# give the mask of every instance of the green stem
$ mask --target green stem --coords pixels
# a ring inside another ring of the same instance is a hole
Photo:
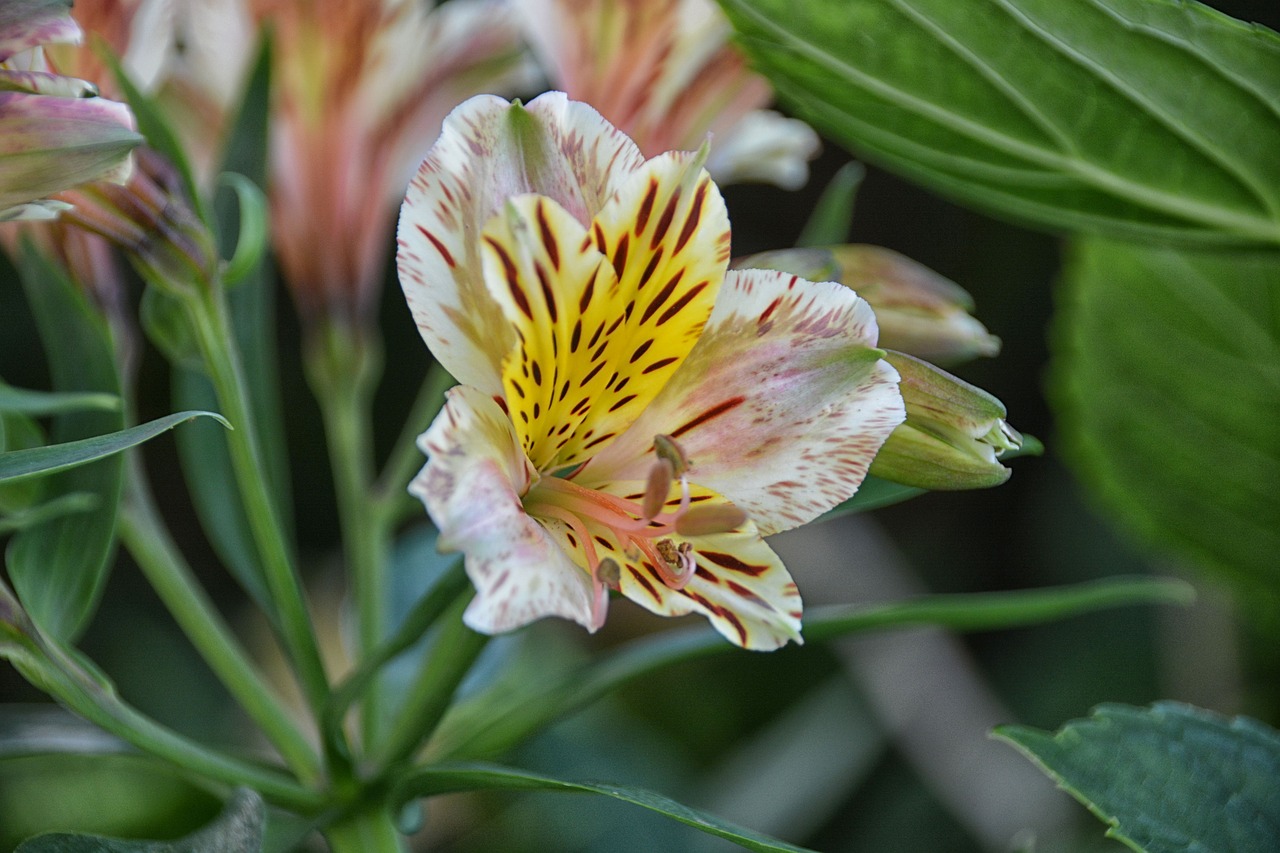
[[[334,481],[344,555],[357,615],[358,659],[364,660],[382,639],[387,621],[387,566],[392,531],[371,500],[374,477],[374,454],[371,417],[371,398],[381,373],[379,346],[371,330],[354,330],[335,324],[320,328],[306,349],[307,373],[322,414]],[[380,717],[376,693],[366,693],[361,723],[366,750],[377,740]]]
[[[222,413],[233,425],[228,440],[234,471],[254,539],[263,563],[264,574],[286,650],[297,670],[304,693],[317,714],[327,700],[328,684],[298,574],[292,562],[278,511],[268,490],[241,365],[232,341],[225,300],[221,289],[216,287],[194,293],[187,304],[202,356],[218,398]]]
[[[389,812],[381,807],[353,813],[337,821],[323,831],[333,853],[402,853],[406,849],[403,838],[397,830]]]
[[[357,668],[334,691],[323,718],[323,730],[326,734],[340,732],[347,709],[362,695],[384,665],[414,645],[446,609],[470,588],[460,559],[418,602],[394,635],[386,639],[363,658]]]
[[[6,589],[0,584],[0,612],[7,613],[9,639],[3,653],[28,681],[92,723],[144,751],[200,776],[234,786],[243,785],[251,787],[276,804],[304,814],[318,812],[325,804],[324,795],[301,786],[294,780],[278,770],[228,756],[189,739],[165,727],[123,702],[101,674],[86,668],[90,664],[77,658],[46,638],[22,613]]]
[[[1109,608],[1148,604],[1188,605],[1195,597],[1192,588],[1182,581],[1137,577],[1114,577],[1067,586],[991,593],[933,595],[905,601],[873,605],[837,605],[815,608],[804,616],[804,636],[810,642],[820,642],[879,630],[917,626],[936,626],[961,631],[984,631],[1036,625]],[[473,700],[479,712],[468,717],[465,729],[441,733],[438,755],[441,760],[493,755],[509,749],[557,719],[582,708],[635,679],[673,665],[737,650],[712,629],[702,627],[669,631],[630,642],[567,675],[516,696],[504,696],[499,702],[482,695]]]
[[[252,661],[244,652],[231,631],[199,585],[192,571],[161,520],[135,458],[130,460],[126,496],[120,519],[121,538],[157,594],[210,668],[277,749],[284,760],[304,784],[311,785],[319,780],[321,773],[318,756],[290,720],[290,715],[273,691],[269,688]]]
[[[390,738],[380,746],[374,760],[378,767],[394,768],[411,759],[433,732],[449,706],[457,688],[488,641],[489,637],[473,631],[463,624],[461,616],[471,597],[467,596],[455,601],[410,688],[392,726]]]

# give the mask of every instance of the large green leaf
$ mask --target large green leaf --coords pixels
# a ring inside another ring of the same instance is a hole
[[[60,833],[42,835],[22,843],[14,853],[257,853],[262,850],[265,816],[264,803],[259,795],[247,789],[239,789],[234,794],[221,814],[211,823],[192,835],[170,842],[115,839],[98,836]]]
[[[647,790],[610,784],[566,781],[522,770],[481,763],[436,764],[420,769],[396,788],[395,796],[404,800],[453,792],[492,789],[532,790],[603,795],[651,810],[712,835],[730,840],[747,849],[764,853],[805,853],[805,849],[779,841],[719,819]]]
[[[1258,615],[1280,615],[1280,417],[1280,254],[1192,252],[1140,247],[1088,239],[1075,248],[1062,284],[1055,330],[1051,383],[1065,450],[1082,477],[1110,509],[1149,540],[1237,583]]]
[[[1272,31],[1236,21],[1197,3],[1180,0],[806,0],[721,0],[753,64],[771,80],[783,101],[826,134],[870,159],[945,194],[992,212],[1042,226],[1203,242],[1280,244],[1280,38]]]
[[[1119,705],[1100,705],[1088,719],[1071,721],[1055,734],[1021,726],[999,727],[994,734],[1017,747],[1060,785],[1111,826],[1106,833],[1146,853],[1187,853],[1191,851],[1231,851],[1235,853],[1268,853],[1280,847],[1280,733],[1244,716],[1231,719],[1178,703],[1159,703],[1148,710]]]
[[[203,416],[213,418],[229,429],[229,425],[221,416],[211,412],[186,411],[173,414],[139,425],[112,433],[48,446],[4,452],[0,452],[0,483],[36,476],[44,476],[73,468],[117,454],[136,446],[186,421]]]
[[[116,455],[43,478],[43,497],[51,500],[70,493],[95,495],[99,503],[88,511],[59,517],[29,527],[14,536],[5,555],[11,581],[29,615],[48,633],[64,641],[75,637],[92,615],[109,571],[115,544],[115,523],[123,479],[122,457]],[[114,347],[105,319],[64,272],[27,242],[20,249],[17,268],[42,338],[55,391],[120,394]],[[123,414],[118,411],[74,411],[54,417],[50,439],[62,443],[123,430]]]

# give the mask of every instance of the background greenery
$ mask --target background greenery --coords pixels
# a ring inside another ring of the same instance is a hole
[[[525,746],[521,763],[562,775],[627,779],[821,850],[992,850],[1003,827],[1022,824],[1036,831],[1038,850],[1121,849],[1102,838],[1097,824],[1031,769],[1005,744],[984,740],[990,724],[1008,721],[1052,730],[1105,701],[1137,704],[1172,698],[1280,725],[1280,656],[1267,604],[1245,614],[1223,565],[1239,566],[1250,583],[1277,564],[1260,539],[1232,538],[1248,551],[1227,562],[1198,550],[1198,525],[1180,526],[1191,545],[1172,539],[1158,499],[1171,491],[1154,482],[1151,498],[1125,504],[1125,484],[1098,473],[1097,452],[1171,452],[1170,441],[1208,442],[1169,413],[1168,432],[1071,432],[1072,385],[1058,361],[1084,325],[1094,321],[1103,340],[1132,341],[1142,329],[1114,320],[1142,309],[1085,299],[1061,282],[1066,262],[1083,277],[1161,284],[1169,257],[1153,249],[1142,264],[1102,243],[1078,245],[959,206],[873,165],[859,190],[851,240],[892,247],[957,281],[975,295],[978,316],[1005,342],[1001,356],[956,371],[1006,402],[1013,425],[1045,440],[1044,458],[1016,460],[1010,483],[983,493],[930,494],[867,516],[842,520],[779,542],[809,599],[866,600],[920,591],[959,592],[1032,587],[1126,573],[1185,574],[1202,590],[1202,602],[1190,611],[1115,610],[1044,627],[955,638],[919,633],[689,664],[642,681]],[[181,731],[232,744],[241,721],[127,559],[111,577],[83,645],[133,703]],[[432,804],[426,827],[455,851],[710,850],[717,844],[663,820],[595,799],[497,796]],[[303,381],[296,320],[282,309],[277,328],[298,538],[320,594],[340,595],[326,566],[334,557],[336,523],[318,413]],[[84,830],[173,834],[200,823],[215,811],[207,792],[184,789],[148,762],[123,759],[105,767],[123,804],[85,818]],[[757,186],[727,188],[736,255],[792,245],[826,182],[851,156],[829,141],[808,188],[794,194]],[[147,457],[159,499],[205,584],[229,613],[243,609],[244,593],[213,556],[188,506],[173,437],[150,444]],[[389,372],[376,401],[384,450],[398,433],[428,358],[390,274],[381,312]],[[572,628],[552,624],[492,645],[491,666],[539,651],[529,666],[539,673],[663,623],[617,606],[605,631],[588,641]],[[47,364],[15,275],[5,268],[0,274],[0,376],[22,387],[48,387]],[[83,769],[39,765],[0,776],[0,815],[28,814],[43,791],[84,779]],[[173,412],[163,360],[150,349],[143,354],[140,398],[157,408],[137,413],[144,420]],[[1280,11],[1272,1],[1212,3],[1227,14],[1280,28]],[[1257,473],[1244,450],[1230,453],[1203,476],[1210,485]],[[44,701],[9,668],[0,668],[0,698],[14,702]],[[1134,154],[1155,181],[1176,172],[1164,148]],[[1236,518],[1262,518],[1257,535],[1276,536],[1265,500],[1235,506]],[[1214,366],[1175,349],[1163,377]],[[1090,371],[1127,368],[1106,350],[1085,349]],[[0,850],[28,831],[9,820],[0,825]],[[1236,391],[1207,400],[1206,419]],[[1090,292],[1115,301],[1124,291],[1104,288]],[[1224,523],[1205,520],[1210,536]],[[1147,518],[1129,504],[1153,508]]]

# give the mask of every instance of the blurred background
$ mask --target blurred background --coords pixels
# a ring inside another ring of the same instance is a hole
[[[924,592],[974,592],[1037,587],[1123,574],[1159,574],[1190,579],[1200,594],[1193,608],[1122,608],[1031,629],[961,636],[937,630],[908,630],[761,655],[742,653],[679,667],[644,681],[556,726],[523,748],[511,763],[563,776],[614,780],[648,787],[787,840],[824,851],[1121,850],[1102,838],[1103,827],[1007,745],[987,738],[992,725],[1016,721],[1051,730],[1103,703],[1175,699],[1280,725],[1280,655],[1275,636],[1252,627],[1214,576],[1136,537],[1099,505],[1062,456],[1048,375],[1061,241],[963,209],[871,166],[858,193],[850,240],[898,250],[960,284],[974,296],[977,316],[1004,342],[1000,356],[959,366],[954,372],[1002,399],[1016,428],[1045,442],[1044,457],[1016,459],[1008,484],[982,492],[931,493],[895,506],[782,534],[774,540],[809,604],[892,600]],[[122,555],[82,648],[113,677],[125,697],[167,725],[217,743],[234,744],[244,724],[126,556]],[[427,805],[422,839],[441,851],[714,851],[734,848],[620,803],[550,794],[442,798]],[[83,815],[57,816],[107,831],[181,832],[217,811],[212,797],[119,757],[104,765],[36,763],[0,776],[0,851],[40,822],[50,786],[82,791]],[[335,570],[337,525],[318,412],[301,374],[298,322],[282,294],[278,330],[299,544],[319,599],[331,613],[341,594]],[[758,185],[726,187],[736,256],[792,245],[828,179],[853,156],[827,141],[807,187],[795,193]],[[249,637],[263,635],[238,586],[213,557],[188,505],[171,435],[147,445],[147,465],[167,516],[207,588]],[[572,626],[546,624],[491,644],[490,663],[556,667],[668,623],[619,603],[604,630],[590,639]],[[380,309],[388,372],[375,402],[383,453],[400,429],[429,359],[390,273]],[[0,260],[0,376],[15,386],[48,387],[41,347],[9,265]],[[165,361],[152,349],[143,354],[140,397],[156,407],[142,418],[168,413]],[[1280,29],[1280,7],[1272,0],[1217,0],[1210,6]],[[0,701],[38,705],[46,700],[6,665],[0,665]],[[330,622],[335,647],[342,627]]]

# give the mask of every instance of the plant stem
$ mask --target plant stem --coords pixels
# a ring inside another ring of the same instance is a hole
[[[108,681],[88,663],[48,639],[26,618],[6,588],[0,583],[0,611],[6,614],[8,640],[3,653],[28,681],[86,719],[138,748],[195,774],[231,785],[244,785],[255,789],[273,802],[303,814],[318,812],[325,804],[324,794],[305,788],[280,771],[229,756],[191,740],[165,727],[123,702]]]
[[[380,348],[371,330],[353,330],[333,322],[317,330],[307,349],[307,374],[322,413],[334,482],[343,549],[358,620],[358,654],[361,661],[381,642],[388,623],[386,581],[391,528],[370,499],[374,478],[374,454],[370,408],[372,393],[381,374]],[[361,720],[363,740],[367,751],[378,737],[380,716],[374,691],[365,695]]]
[[[323,731],[327,734],[340,731],[346,712],[351,705],[366,689],[384,665],[405,651],[420,639],[439,616],[470,587],[460,559],[416,604],[395,634],[385,640],[372,650],[360,661],[359,666],[333,692],[330,704],[323,717]]]
[[[434,731],[450,704],[457,688],[490,638],[466,627],[461,620],[462,612],[470,601],[468,596],[455,602],[447,614],[440,631],[407,693],[403,704],[390,730],[391,737],[381,746],[374,760],[379,767],[394,768],[409,760]]]
[[[352,813],[326,828],[324,833],[333,853],[402,853],[405,849],[403,838],[397,830],[389,813],[382,807]]]
[[[157,594],[210,668],[277,749],[284,760],[304,784],[311,785],[319,780],[321,772],[318,756],[299,731],[291,724],[289,714],[265,681],[197,582],[192,571],[163,524],[135,456],[129,462],[125,501],[120,518],[121,538]]]
[[[265,578],[280,629],[284,646],[298,673],[304,694],[317,715],[327,700],[328,684],[298,574],[292,562],[278,511],[268,490],[242,370],[230,330],[222,288],[214,287],[194,293],[186,302],[200,350],[224,415],[234,425],[228,436],[230,454],[245,510],[263,565]]]

